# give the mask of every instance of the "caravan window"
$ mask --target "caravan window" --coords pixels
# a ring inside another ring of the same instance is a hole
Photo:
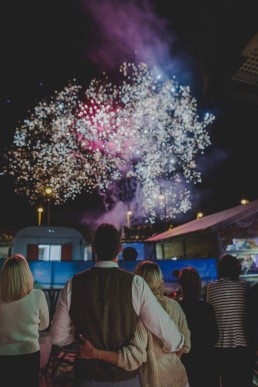
[[[39,260],[50,261],[61,261],[61,250],[62,246],[60,245],[40,245],[38,246],[39,250],[39,254],[38,258]]]

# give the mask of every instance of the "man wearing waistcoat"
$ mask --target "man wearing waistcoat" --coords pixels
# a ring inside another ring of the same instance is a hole
[[[178,330],[175,324],[158,302],[142,277],[118,268],[118,255],[122,248],[118,230],[113,225],[104,223],[96,229],[94,241],[94,250],[97,256],[97,261],[95,266],[73,276],[66,284],[61,293],[61,297],[50,328],[50,338],[52,343],[60,346],[69,344],[75,341],[79,341],[80,334],[88,339],[100,350],[117,350],[128,343],[134,332],[138,319],[142,320],[148,329],[161,339],[166,350],[176,353],[183,345],[184,339]],[[76,358],[74,363],[75,387],[140,387],[139,370],[127,371],[116,366],[103,361],[99,359],[84,359]]]

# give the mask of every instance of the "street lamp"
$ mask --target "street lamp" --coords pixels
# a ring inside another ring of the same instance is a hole
[[[131,218],[132,212],[130,209],[131,208],[128,208],[127,213],[127,225],[128,229],[130,229],[131,221],[130,216]]]
[[[38,210],[38,226],[41,226],[42,214],[44,210],[42,207],[38,207],[37,212]]]
[[[47,187],[45,190],[45,191],[47,195],[51,195],[53,191],[54,190],[50,187]]]
[[[159,198],[161,201],[165,199],[164,187],[162,186],[161,185],[160,190]]]
[[[196,217],[198,218],[196,219],[199,219],[203,217],[203,213],[202,212],[198,212]]]
[[[45,192],[47,196],[48,205],[47,218],[47,224],[49,227],[50,223],[50,206],[51,196],[53,192],[53,189],[50,187],[46,187]]]
[[[164,212],[164,216],[165,230],[167,229],[167,216],[166,203],[165,190],[163,186],[161,186],[160,189],[159,199],[160,201],[160,207],[163,208]]]

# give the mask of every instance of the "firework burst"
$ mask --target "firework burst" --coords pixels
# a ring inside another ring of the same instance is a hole
[[[93,156],[89,152],[89,148],[95,151],[98,156],[95,168],[98,185],[101,191],[113,191],[113,201],[119,200],[120,195],[114,188],[114,181],[133,178],[139,184],[138,195],[134,198],[142,210],[144,216],[150,221],[155,221],[158,212],[162,218],[174,218],[179,212],[185,212],[191,208],[189,185],[201,182],[201,174],[197,167],[196,159],[210,144],[210,138],[206,127],[214,121],[214,115],[206,114],[201,122],[197,112],[197,102],[191,95],[189,86],[180,86],[175,79],[164,79],[163,75],[155,68],[149,70],[146,64],[125,63],[120,67],[121,81],[118,85],[112,83],[106,75],[100,80],[93,79],[86,93],[86,102],[81,107],[76,125],[78,131],[82,137],[80,151],[85,158]]]
[[[207,113],[201,121],[197,111],[197,103],[191,94],[189,86],[180,86],[174,78],[168,79],[156,68],[149,69],[145,64],[124,63],[120,68],[120,81],[116,83],[111,82],[105,73],[102,79],[93,79],[84,93],[84,98],[79,99],[80,86],[70,85],[60,92],[56,92],[49,102],[43,101],[35,109],[28,119],[16,130],[12,147],[7,155],[9,162],[8,172],[16,177],[15,192],[27,195],[31,203],[35,203],[38,198],[43,196],[47,185],[53,188],[52,199],[56,204],[60,204],[84,191],[90,192],[97,187],[103,198],[112,197],[110,206],[119,200],[128,204],[135,203],[141,216],[153,223],[157,217],[171,219],[179,213],[188,211],[191,207],[190,185],[201,182],[201,174],[198,168],[197,159],[211,143],[207,128],[213,121],[215,117]],[[122,192],[125,186],[127,192]]]
[[[75,198],[85,185],[87,185],[91,174],[91,167],[81,157],[77,157],[77,144],[76,139],[73,135],[74,117],[74,112],[81,87],[77,85],[69,85],[60,92],[56,92],[49,101],[44,100],[38,104],[28,118],[24,120],[21,126],[16,129],[13,141],[13,145],[6,155],[8,159],[8,166],[5,172],[15,176],[15,193],[28,196],[31,205],[40,199],[45,196],[46,187],[51,187],[52,191],[51,200],[56,204],[60,204],[71,198]]]

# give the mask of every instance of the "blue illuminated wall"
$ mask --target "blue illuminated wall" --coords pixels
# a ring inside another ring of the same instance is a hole
[[[145,254],[144,243],[138,242],[127,242],[129,243],[124,243],[122,244],[123,248],[124,249],[128,247],[133,247],[137,252],[137,260],[143,260],[145,256]],[[119,253],[118,258],[119,260],[123,259],[122,253]]]
[[[44,287],[52,286],[57,287],[63,286],[67,280],[77,273],[95,265],[95,261],[81,261],[59,262],[29,261],[29,264],[37,285]],[[176,269],[182,269],[183,267],[190,266],[195,267],[204,282],[212,281],[217,279],[217,272],[216,259],[210,258],[212,259],[200,259],[184,260],[172,261],[168,260],[160,261],[156,261],[159,265],[162,271],[165,282],[176,282],[176,279],[172,276],[172,272]],[[136,266],[139,261],[131,262],[126,262],[120,259],[119,266],[124,269],[133,272]]]
[[[32,261],[28,261],[30,267],[35,281],[35,285],[39,287],[62,287],[68,279],[72,277],[75,274],[90,267],[94,266],[95,261],[66,261],[60,262]],[[156,261],[159,265],[162,271],[165,283],[176,282],[176,279],[172,276],[172,272],[177,269],[179,270],[185,267],[190,266],[194,267],[198,272],[204,282],[214,281],[218,278],[217,273],[217,263],[215,258],[211,258],[207,259],[201,259],[179,260],[174,261],[172,260],[160,260]],[[133,272],[136,266],[139,261],[131,262],[119,260],[119,266],[124,269]],[[0,267],[1,267],[3,260],[0,260]]]

